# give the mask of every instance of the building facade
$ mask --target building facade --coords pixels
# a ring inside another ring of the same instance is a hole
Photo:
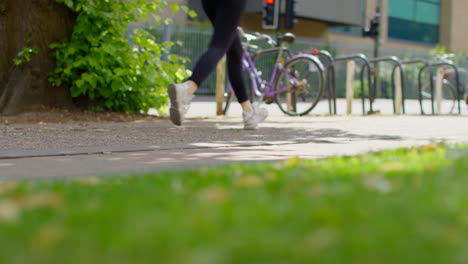
[[[341,53],[354,52],[363,52],[371,55],[374,45],[373,39],[362,38],[362,27],[369,26],[369,22],[375,14],[377,6],[381,4],[381,25],[380,30],[382,55],[412,53],[410,54],[426,53],[437,45],[441,45],[454,52],[468,52],[468,46],[465,41],[468,37],[464,30],[468,27],[468,17],[465,18],[465,12],[468,8],[468,0],[300,0],[297,5],[297,14],[299,22],[292,31],[299,37],[314,39],[319,41],[332,43]],[[250,1],[247,12],[241,26],[254,31],[262,31],[262,0]],[[201,6],[201,0],[186,0],[187,4],[201,15],[200,19],[204,18]]]

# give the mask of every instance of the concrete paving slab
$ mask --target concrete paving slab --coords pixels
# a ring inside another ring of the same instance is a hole
[[[189,119],[184,127],[175,127],[167,120],[140,122],[88,125],[78,129],[70,128],[63,125],[49,125],[37,126],[30,130],[25,129],[15,130],[15,125],[8,128],[20,133],[3,133],[0,140],[8,148],[0,150],[0,179],[10,179],[102,175],[186,168],[192,168],[200,166],[212,166],[234,162],[251,162],[280,160],[297,156],[310,159],[339,155],[353,155],[366,152],[400,147],[426,144],[432,141],[468,142],[468,116],[349,116],[330,117],[322,116],[292,117],[273,115],[255,131],[243,131],[240,117],[224,118]],[[37,139],[23,145],[18,142],[25,138]],[[100,125],[107,133],[98,133],[94,132]],[[6,127],[0,126],[0,131]]]

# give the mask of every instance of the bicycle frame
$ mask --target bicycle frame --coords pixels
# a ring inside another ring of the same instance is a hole
[[[251,83],[254,94],[259,97],[262,96],[268,97],[272,97],[278,93],[284,92],[290,89],[297,81],[294,77],[287,73],[280,62],[281,50],[285,48],[282,45],[278,52],[280,53],[274,67],[272,76],[269,82],[265,84],[264,80],[260,76],[256,67],[248,50],[244,50],[243,56],[243,60],[242,60],[244,68],[247,72],[250,78],[250,83]],[[281,72],[286,75],[292,84],[281,88],[277,90],[273,87],[276,77],[279,72]],[[228,92],[233,92],[231,85],[228,86]],[[259,89],[259,85],[260,85],[263,92]],[[296,58],[298,56],[294,56],[290,59]]]

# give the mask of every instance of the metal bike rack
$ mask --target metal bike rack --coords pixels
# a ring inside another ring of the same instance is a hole
[[[371,87],[372,87],[372,68],[370,64],[370,60],[363,54],[353,54],[355,55],[343,56],[339,56],[335,58],[335,62],[342,61],[346,61],[359,60],[363,62],[364,64],[361,69],[360,75],[361,85],[361,93],[362,105],[363,115],[366,115],[365,104],[365,99],[364,78],[364,72],[366,67],[368,70],[368,82],[369,94],[370,112],[373,112],[373,95]],[[333,93],[336,93],[336,87],[334,87],[335,92]],[[335,105],[336,107],[336,103],[335,101]],[[336,114],[336,110],[335,108],[335,112]]]
[[[453,68],[455,73],[456,79],[457,98],[458,104],[458,111],[460,115],[461,113],[461,97],[460,84],[459,71],[457,66],[451,62],[445,61],[444,62],[440,62],[430,63],[431,70],[431,74],[433,69],[440,67],[445,66]],[[432,106],[432,110],[433,114],[435,114],[434,107],[434,90],[432,86],[431,88]],[[422,72],[424,70],[428,67],[426,66],[421,69]]]
[[[328,63],[326,72],[327,78],[326,76],[327,84],[327,91],[329,107],[329,111],[330,115],[336,115],[337,113],[336,98],[336,80],[335,75],[336,77],[335,61],[332,56],[328,51],[324,50],[314,50],[314,55],[319,56],[325,57]]]
[[[433,76],[432,68],[431,64],[427,61],[423,59],[415,59],[413,60],[401,61],[401,65],[420,64],[424,64],[424,65],[419,72],[418,87],[418,97],[420,105],[421,113],[423,115],[425,114],[423,109],[422,100],[422,74],[426,68],[428,68],[430,73],[430,82],[431,94],[433,94],[434,87]],[[396,70],[398,66],[396,63],[392,71],[392,80],[394,80]],[[434,115],[434,102],[432,97],[432,112]],[[392,86],[393,94],[394,92],[394,86]],[[404,77],[403,75],[402,80]]]
[[[398,58],[394,56],[391,56],[387,57],[382,57],[369,59],[369,62],[373,64],[377,64],[381,62],[390,62],[396,64],[396,66],[400,68],[400,73],[402,77],[401,79],[402,93],[402,111],[404,115],[405,113],[405,102],[404,104],[405,99],[404,95],[405,91],[405,86],[404,77],[403,79],[404,73],[403,66]],[[396,111],[395,99],[394,92],[394,88],[395,86],[394,79],[392,79],[392,88],[393,102],[394,114]],[[372,93],[373,92],[369,91],[369,97],[371,97],[371,102],[373,96],[371,96]],[[367,65],[363,65],[362,71],[363,71],[365,67],[371,67]],[[372,107],[372,102],[371,105]]]

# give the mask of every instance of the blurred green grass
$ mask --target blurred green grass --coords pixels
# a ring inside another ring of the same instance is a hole
[[[452,146],[434,144],[418,148],[402,149],[353,157],[332,158],[315,161],[295,159],[273,163],[241,164],[212,168],[198,168],[191,170],[107,177],[92,177],[61,180],[11,182],[0,183],[0,263],[175,263],[205,264],[214,263],[410,263],[468,263],[468,148],[464,146]]]

